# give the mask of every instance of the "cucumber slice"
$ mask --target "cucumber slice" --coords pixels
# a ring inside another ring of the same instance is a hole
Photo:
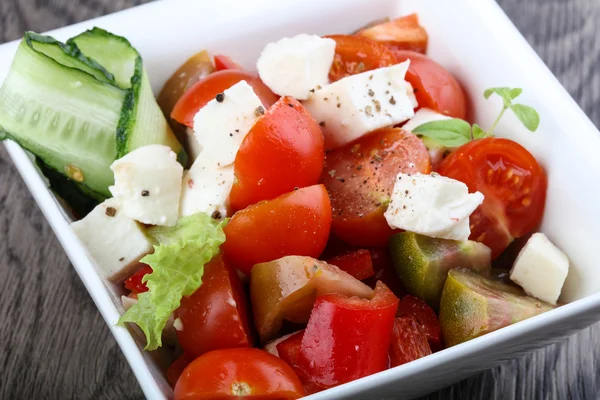
[[[122,88],[129,90],[123,106],[121,117],[117,131],[117,159],[135,149],[150,144],[163,144],[172,148],[178,155],[178,160],[185,166],[187,162],[187,157],[182,146],[176,138],[161,111],[154,97],[149,80],[143,66],[141,57],[137,51],[126,38],[118,36],[100,28],[96,27],[68,40],[67,44],[77,48],[83,53],[100,64],[113,74],[117,85]]]
[[[67,45],[59,46],[54,39],[28,32],[20,44],[7,77],[0,91],[0,139],[9,138],[33,153],[51,168],[73,179],[99,194],[109,196],[108,186],[113,183],[113,175],[109,167],[117,155],[115,133],[121,117],[121,109],[127,95],[126,91],[108,82],[111,78],[106,72],[88,59],[72,56],[78,52]]]

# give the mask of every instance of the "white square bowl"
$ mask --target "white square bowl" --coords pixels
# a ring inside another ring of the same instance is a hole
[[[596,267],[594,241],[600,237],[600,186],[596,183],[600,178],[600,133],[539,58],[493,0],[328,0],[263,0],[255,1],[233,0],[210,1],[164,0],[54,31],[48,33],[63,40],[96,25],[128,38],[141,53],[155,92],[184,59],[201,49],[227,54],[251,70],[261,49],[267,42],[302,32],[321,34],[350,32],[370,21],[384,17],[393,17],[417,11],[430,36],[429,54],[457,76],[470,96],[474,120],[485,127],[490,125],[499,108],[499,102],[484,101],[482,94],[485,88],[496,86],[523,87],[522,101],[539,110],[542,121],[537,133],[529,133],[511,116],[506,117],[496,130],[499,135],[513,138],[529,149],[545,165],[549,180],[548,196],[542,230],[571,257],[572,267],[561,299],[571,303],[541,315],[407,364],[313,395],[310,399],[369,398],[409,398],[428,393],[531,349],[542,346],[600,319],[600,268]],[[173,393],[156,364],[128,330],[115,325],[122,311],[118,296],[120,288],[101,279],[71,230],[68,217],[24,151],[13,142],[6,142],[7,149],[24,180],[53,229],[129,362],[147,398],[156,399],[172,398]],[[13,42],[0,46],[0,81],[5,77],[18,43]]]

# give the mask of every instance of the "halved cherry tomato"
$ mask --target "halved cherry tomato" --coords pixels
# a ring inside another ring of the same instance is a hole
[[[193,361],[194,361],[195,357],[186,353],[184,353],[177,359],[171,364],[167,370],[166,375],[167,381],[172,388],[174,388],[176,384],[184,369]]]
[[[323,185],[315,185],[287,193],[272,200],[260,202],[236,213],[231,219],[224,229],[226,240],[223,245],[223,249],[226,259],[243,272],[248,275],[255,264],[274,260],[289,255],[300,255],[318,258],[325,247],[331,226],[331,204],[326,190]]]
[[[386,128],[374,132],[328,154],[322,176],[322,180],[330,195],[333,209],[332,231],[343,240],[358,247],[385,246],[393,232],[383,216],[392,192],[397,174],[401,172],[408,173],[429,173],[431,169],[428,152],[422,141],[413,134],[397,128]]]
[[[334,82],[347,76],[379,68],[393,65],[397,63],[396,56],[383,44],[376,42],[365,37],[346,35],[332,35],[325,37],[335,40],[336,44],[335,55],[329,75],[330,80]]]
[[[342,254],[327,260],[327,263],[334,265],[359,280],[364,280],[374,276],[373,264],[369,250],[364,249],[360,249],[348,253]]]
[[[303,105],[291,97],[283,97],[277,102],[258,120],[244,139],[236,156],[234,166],[235,180],[230,193],[230,205],[236,211],[263,200],[269,200],[298,188],[309,186],[318,183],[324,165],[324,142],[323,135],[317,123],[310,115]]]
[[[471,232],[470,239],[482,242],[492,249],[492,259],[498,257],[514,238],[521,237],[536,228],[541,222],[544,210],[547,187],[546,174],[531,153],[514,141],[501,138],[486,138],[470,142],[460,147],[443,161],[439,170],[439,174],[464,182],[471,192],[480,191],[484,196],[483,204],[477,208],[470,218]]]
[[[179,342],[186,353],[197,356],[212,350],[237,347],[252,347],[252,339],[248,321],[248,307],[246,298],[237,272],[225,263],[222,256],[218,255],[205,266],[202,284],[191,296],[182,298],[180,307],[175,311],[175,317],[181,320],[182,329],[176,331]]]
[[[412,295],[406,295],[400,302],[398,309],[398,317],[412,317],[417,321],[426,337],[428,341],[432,351],[437,351],[443,349],[441,326],[438,318],[433,309],[426,303],[422,300]]]
[[[131,291],[132,293],[137,294],[142,293],[148,291],[148,287],[146,285],[142,280],[145,275],[153,272],[152,268],[145,264],[142,268],[125,280],[124,284],[125,288]]]
[[[454,76],[439,64],[430,58],[422,54],[416,52],[405,50],[398,50],[393,52],[399,62],[403,62],[410,58],[410,64],[405,79],[412,85],[420,108],[429,108],[448,116],[463,119],[467,119],[467,106],[465,94],[461,86]]]
[[[265,351],[252,348],[236,348],[211,351],[197,358],[184,370],[175,387],[174,394],[174,400],[223,400],[246,399],[276,399],[281,400],[296,399],[305,395],[304,390],[298,377],[289,365],[277,357]]]
[[[233,69],[214,72],[196,83],[186,91],[175,105],[171,114],[171,117],[178,122],[187,126],[193,129],[193,119],[198,111],[218,94],[229,88],[240,81],[245,80],[254,90],[263,103],[263,105],[267,108],[277,101],[278,97],[254,74],[241,70],[236,70]]]
[[[231,69],[242,69],[242,67],[231,59],[230,57],[223,55],[215,55],[214,57],[214,61],[215,67],[217,71]]]
[[[362,30],[357,34],[382,43],[394,50],[410,50],[425,54],[427,49],[428,39],[428,35],[426,31],[419,23],[417,14],[412,14],[398,18],[391,21],[378,24]]]

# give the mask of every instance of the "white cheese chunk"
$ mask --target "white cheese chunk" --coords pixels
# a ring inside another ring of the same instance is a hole
[[[534,233],[520,252],[510,272],[510,279],[524,289],[526,293],[551,304],[556,304],[559,297],[569,269],[569,261],[566,255],[560,250],[542,233]]]
[[[405,81],[406,91],[406,93],[414,109],[418,107],[418,102],[416,98],[414,89],[411,84],[407,81]]]
[[[212,163],[216,166],[222,167],[233,164],[238,150],[243,140],[254,124],[265,111],[261,101],[246,81],[241,81],[223,92],[222,96],[217,96],[198,111],[194,118],[194,129],[196,138],[202,149],[206,163]]]
[[[138,300],[137,298],[133,298],[128,296],[123,296],[122,294],[121,298],[122,304],[125,311],[127,311],[136,304],[138,304]]]
[[[115,184],[109,188],[114,197],[120,201],[122,205],[123,213],[129,217],[145,224],[172,226],[176,224],[179,214],[179,199],[181,191],[181,181],[183,173],[183,167],[176,161],[176,155],[169,147],[162,145],[149,145],[138,148],[117,160],[111,165],[115,179]]]
[[[428,108],[422,108],[416,112],[414,116],[402,126],[402,129],[412,132],[416,128],[421,125],[430,122],[451,119],[451,118]],[[444,155],[448,148],[426,137],[422,137],[423,142],[428,150],[432,165],[437,166],[443,159]]]
[[[153,247],[140,225],[124,213],[122,205],[118,200],[112,198],[105,201],[96,207],[84,218],[71,224],[72,228],[98,267],[97,272],[104,278],[116,281],[128,277],[139,267],[138,261],[152,251]]]
[[[469,217],[474,210],[483,202],[483,195],[478,192],[469,194],[467,186],[463,183],[434,173],[430,175],[418,174],[411,175],[400,173],[396,179],[389,206],[384,215],[390,227],[401,229],[432,237],[462,241],[467,240],[470,234]]]
[[[201,212],[212,214],[217,211],[223,217],[228,216],[229,196],[234,179],[234,167],[231,165],[224,167],[217,167],[205,160],[203,154],[194,163],[188,172],[187,171],[183,180],[181,198],[181,216],[186,216]]]
[[[257,62],[257,70],[262,81],[275,93],[281,96],[291,96],[297,99],[306,100],[310,94],[310,90],[320,86],[326,86],[329,82],[328,75],[334,58],[336,43],[333,39],[325,38],[315,35],[301,34],[291,38],[284,38],[274,43],[269,43],[262,52]]]
[[[404,80],[409,61],[396,65],[369,71],[346,77],[315,91],[304,104],[315,119],[323,128],[326,148],[331,149],[340,147],[354,140],[371,131],[400,123],[410,118],[414,115],[413,105],[407,93],[407,86]]]

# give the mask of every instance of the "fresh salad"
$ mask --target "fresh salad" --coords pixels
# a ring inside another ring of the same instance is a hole
[[[68,203],[75,217],[72,228],[93,259],[98,273],[122,293],[123,312],[119,325],[142,331],[147,351],[167,351],[166,379],[173,386],[175,399],[254,398],[295,399],[416,360],[557,307],[569,266],[569,258],[538,230],[543,216],[547,185],[546,173],[531,153],[515,141],[494,136],[496,125],[506,112],[514,114],[530,132],[538,128],[540,117],[534,109],[518,102],[521,88],[493,87],[470,98],[498,96],[503,102],[493,126],[473,124],[466,94],[454,75],[426,55],[428,36],[415,15],[375,22],[353,33],[322,36],[302,34],[268,43],[256,61],[256,70],[246,70],[229,57],[200,51],[175,71],[155,100],[139,52],[125,39],[96,27],[63,43],[47,36],[26,32],[0,93],[0,138],[14,140],[33,155],[55,193]]]

